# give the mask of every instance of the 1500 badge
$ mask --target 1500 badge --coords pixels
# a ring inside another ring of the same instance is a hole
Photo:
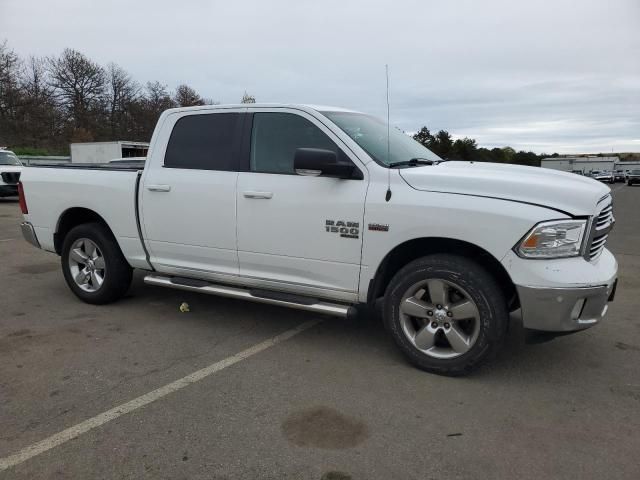
[[[331,220],[326,220],[325,225],[326,232],[333,233],[338,233],[340,237],[349,238],[359,238],[359,222],[354,222],[338,220],[339,221]]]

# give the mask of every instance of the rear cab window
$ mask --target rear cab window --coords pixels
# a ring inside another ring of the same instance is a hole
[[[236,112],[213,112],[186,115],[177,120],[170,135],[164,158],[164,167],[169,168],[229,171],[238,171],[238,162],[243,114]]]

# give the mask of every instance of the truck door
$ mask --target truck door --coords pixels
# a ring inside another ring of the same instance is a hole
[[[153,265],[158,270],[165,273],[197,275],[205,278],[215,275],[238,275],[238,262],[236,244],[236,197],[235,192],[238,173],[237,163],[239,151],[244,109],[202,110],[172,113],[165,118],[159,138],[154,143],[141,185],[140,204],[143,233]]]
[[[357,291],[361,256],[362,233],[365,197],[368,183],[366,170],[360,165],[361,179],[342,179],[319,176],[302,176],[295,173],[292,162],[297,148],[316,148],[332,150],[347,161],[352,161],[339,145],[340,141],[327,127],[307,113],[292,109],[278,109],[268,110],[255,108],[246,121],[253,122],[249,133],[244,135],[250,138],[249,171],[239,173],[237,193],[238,219],[238,252],[241,275],[264,280],[266,285],[299,293],[329,293],[334,298],[350,298]]]

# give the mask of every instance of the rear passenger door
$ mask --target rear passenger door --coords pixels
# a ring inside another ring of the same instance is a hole
[[[238,262],[236,246],[236,183],[238,175],[238,160],[244,108],[212,111],[202,110],[173,113],[166,117],[162,129],[166,133],[164,138],[158,138],[152,147],[151,160],[142,180],[140,199],[143,232],[152,262],[156,269],[165,273],[197,275],[204,278],[238,274]]]
[[[296,293],[322,296],[352,301],[358,286],[362,237],[362,225],[368,178],[365,168],[345,153],[346,149],[339,139],[322,123],[307,113],[292,109],[274,109],[254,108],[249,110],[247,125],[251,124],[251,130],[244,135],[250,138],[249,171],[239,173],[237,193],[238,223],[238,251],[241,275],[261,280],[264,286]],[[299,148],[315,148],[335,151],[340,161],[354,163],[363,175],[353,179],[342,179],[323,176],[303,176],[295,173],[293,163],[295,151]]]

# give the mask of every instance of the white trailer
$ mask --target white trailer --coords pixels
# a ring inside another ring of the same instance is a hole
[[[106,163],[114,159],[134,157],[146,157],[150,143],[142,142],[120,141],[111,141],[109,142],[98,142],[72,143],[70,147],[72,163]]]

